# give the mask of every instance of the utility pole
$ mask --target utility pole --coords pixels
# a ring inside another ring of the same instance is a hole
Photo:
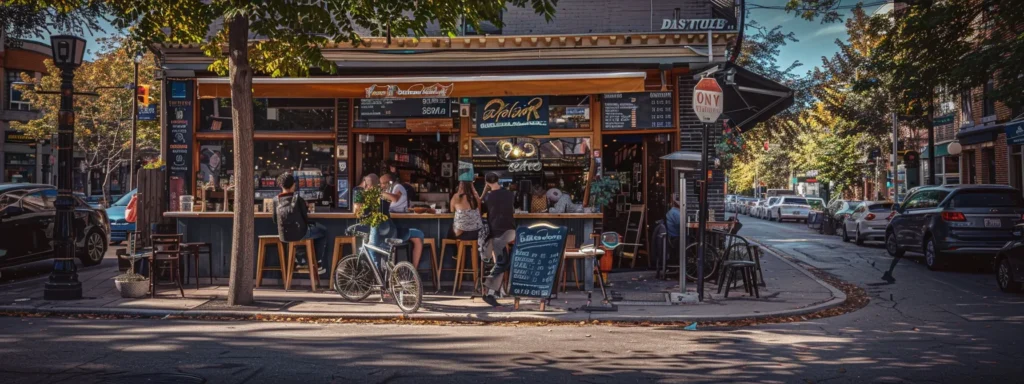
[[[136,172],[136,156],[135,152],[136,148],[138,112],[139,80],[139,67],[142,57],[141,53],[136,53],[133,59],[134,61],[134,82],[131,132],[129,170],[128,187],[128,191],[134,190],[134,180]]]
[[[936,185],[935,152],[934,118],[934,91],[929,91],[929,100],[927,112],[928,114],[928,125],[927,129],[928,141],[928,185]]]
[[[898,131],[898,114],[894,112],[892,114],[892,150],[891,165],[893,181],[893,202],[900,202],[899,196],[900,190],[899,190],[898,167],[898,142],[899,138]]]

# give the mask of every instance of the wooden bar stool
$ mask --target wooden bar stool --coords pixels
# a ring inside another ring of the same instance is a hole
[[[423,241],[423,250],[424,252],[429,249],[431,255],[430,258],[430,267],[429,274],[435,291],[440,291],[440,281],[437,248],[434,238],[425,238]],[[418,272],[423,272],[419,268],[419,266],[414,266]]]
[[[167,268],[171,279],[179,288],[182,298],[185,297],[182,284],[182,280],[180,264],[180,257],[182,252],[181,245],[182,234],[153,234],[151,237],[152,251],[150,255],[149,271],[151,288],[150,297],[156,298],[156,278],[160,276],[156,271],[158,264]]]
[[[357,247],[357,241],[355,236],[337,236],[334,240],[334,248],[331,266],[330,270],[328,270],[328,274],[330,282],[330,288],[335,290],[333,275],[337,267],[337,265],[344,256],[348,256],[343,251],[344,246],[349,245],[352,250],[352,254],[355,254]]]
[[[287,264],[288,268],[285,284],[285,291],[289,290],[290,288],[294,273],[308,273],[310,277],[312,291],[315,293],[319,284],[318,267],[316,258],[315,247],[312,239],[303,239],[292,242],[288,242],[288,253],[289,255]],[[306,247],[307,267],[300,269],[296,269],[296,253],[299,247]]]
[[[456,247],[459,241],[455,239],[446,238],[441,240],[440,256],[439,261],[439,268],[437,271],[437,280],[439,284],[442,280],[442,273],[445,271],[453,271],[456,269],[444,269],[444,258],[447,254],[447,250],[449,245]],[[453,260],[455,257],[453,254]]]
[[[575,234],[568,234],[566,240],[563,255],[562,270],[560,271],[561,287],[561,292],[566,292],[567,278],[570,267],[574,278],[574,282],[577,290],[580,290],[579,273],[579,267],[578,263],[582,260],[585,260],[585,257],[568,256],[568,252],[576,251],[580,250],[575,245]]]
[[[474,285],[474,291],[475,293],[480,282],[478,278],[479,270],[479,251],[477,247],[478,242],[475,240],[458,240],[456,246],[456,265],[452,295],[455,295],[457,291],[461,290],[462,280],[465,273],[465,259],[466,255],[465,248],[470,246],[471,250],[470,254],[471,260],[471,274]]]
[[[189,256],[195,273],[196,283],[196,289],[199,290],[199,266],[198,266],[201,255],[205,254],[208,259],[209,277],[211,287],[214,283],[213,278],[212,244],[208,242],[190,242],[188,243],[181,243],[183,254]],[[190,280],[189,269],[186,266],[186,274],[185,279],[186,285]]]
[[[286,259],[283,244],[277,235],[265,235],[258,237],[257,274],[255,285],[256,288],[260,287],[263,277],[263,273],[269,271],[280,271],[282,278],[282,287],[288,279]],[[279,260],[279,266],[275,267],[265,267],[265,252],[267,246],[276,246]]]

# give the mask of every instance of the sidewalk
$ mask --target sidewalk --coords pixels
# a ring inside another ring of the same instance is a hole
[[[611,289],[623,296],[616,312],[587,312],[577,309],[586,304],[586,293],[576,291],[570,276],[569,291],[552,300],[546,311],[540,312],[537,299],[522,299],[520,310],[512,311],[512,299],[500,299],[505,306],[496,309],[467,295],[471,288],[467,283],[462,295],[450,296],[451,287],[435,295],[429,282],[425,281],[423,304],[417,313],[404,317],[417,320],[498,322],[503,321],[539,321],[572,322],[586,321],[659,322],[722,321],[805,314],[840,305],[847,299],[842,292],[819,280],[803,269],[767,251],[761,259],[766,287],[761,287],[759,299],[747,296],[741,288],[731,290],[729,299],[717,294],[715,284],[708,283],[703,303],[675,305],[669,304],[667,292],[678,290],[677,281],[656,280],[653,271],[609,274]],[[211,287],[207,278],[201,279],[201,288],[197,290],[193,281],[185,289],[186,298],[182,298],[175,285],[158,287],[158,298],[122,299],[111,281],[117,274],[115,260],[107,259],[99,266],[80,270],[84,299],[76,301],[45,301],[42,297],[46,276],[0,287],[0,312],[12,313],[85,314],[203,317],[209,316],[250,318],[260,316],[301,318],[394,319],[404,318],[393,301],[380,302],[378,295],[372,295],[362,302],[354,303],[346,301],[333,291],[310,292],[305,280],[295,280],[291,291],[284,291],[275,279],[264,279],[263,285],[255,291],[255,306],[231,307],[226,306],[227,280],[217,280]],[[600,290],[595,290],[595,306],[600,300]],[[691,282],[688,287],[692,293],[696,289]]]

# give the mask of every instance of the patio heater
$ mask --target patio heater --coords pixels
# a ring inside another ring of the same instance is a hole
[[[686,287],[686,274],[685,253],[687,242],[688,217],[687,212],[687,186],[686,173],[701,172],[701,152],[689,151],[677,151],[659,158],[670,162],[670,167],[675,171],[672,176],[674,184],[678,185],[678,193],[680,201],[681,218],[679,232],[679,245],[678,249],[680,265],[679,276],[680,291],[671,293],[671,302],[676,303],[690,303],[697,302],[699,298],[697,295],[688,293]]]

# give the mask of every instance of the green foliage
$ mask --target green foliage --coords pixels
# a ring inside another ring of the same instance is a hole
[[[143,169],[150,170],[157,170],[162,168],[166,165],[162,159],[159,159],[159,160],[148,163],[143,166]]]
[[[12,1],[3,1],[0,7],[0,34],[10,39],[24,39],[33,38],[42,39],[51,34],[70,33],[81,36],[85,34],[102,30],[99,22],[105,18],[106,8],[103,3],[94,1],[56,1],[53,8],[48,7],[46,2],[16,0]],[[17,40],[7,43],[17,46]]]
[[[606,176],[593,180],[590,185],[590,196],[594,207],[602,208],[613,202],[616,195],[619,194],[621,186],[619,181],[609,177]]]
[[[382,191],[381,187],[371,187],[363,190],[361,194],[361,207],[356,213],[360,218],[360,224],[375,228],[387,221],[388,217],[382,211],[381,205]]]

